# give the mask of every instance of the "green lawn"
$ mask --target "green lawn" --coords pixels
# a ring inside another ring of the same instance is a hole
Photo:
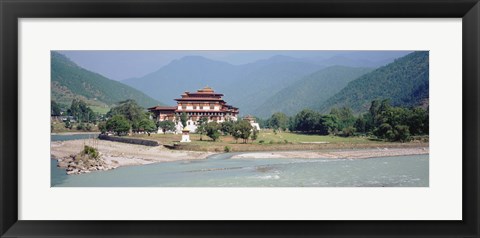
[[[343,137],[327,135],[328,136],[318,135],[311,135],[301,134],[286,132],[279,132],[275,134],[273,131],[262,131],[258,137],[257,142],[262,140],[266,143],[273,141],[274,143],[279,142],[283,142],[286,140],[289,142],[296,143],[317,142],[340,143],[368,143],[372,141],[365,137]]]
[[[276,134],[272,131],[266,130],[262,130],[259,135],[258,139],[254,141],[249,140],[248,143],[243,143],[240,138],[237,143],[232,136],[222,136],[215,142],[203,134],[203,140],[200,140],[200,135],[196,134],[190,134],[191,143],[179,143],[182,134],[151,134],[151,136],[144,134],[135,134],[130,137],[133,137],[159,141],[160,144],[169,145],[177,144],[177,149],[185,150],[223,152],[228,147],[229,151],[266,151],[289,150],[314,150],[323,149],[354,148],[372,148],[380,146],[411,146],[415,144],[378,141],[371,140],[365,137],[345,137],[331,136],[311,135],[299,134],[287,132],[280,132]]]
[[[301,134],[286,132],[279,132],[275,134],[273,131],[261,130],[257,140],[252,143],[255,144],[284,143],[291,143],[295,144],[302,143],[323,142],[334,143],[371,143],[373,142],[378,143],[378,141],[373,141],[365,137],[343,137],[335,136],[311,135]],[[178,142],[181,138],[181,134],[173,135],[175,134],[151,134],[151,137],[144,134],[132,135],[135,137],[141,137],[146,139],[150,139],[157,140],[164,143],[174,142]],[[200,141],[200,134],[189,134],[193,144],[207,144],[213,141],[207,136],[203,134],[203,141]],[[219,140],[215,143],[228,144],[236,144],[235,140],[230,136],[221,136]],[[239,139],[239,143],[243,140]],[[249,139],[249,143],[253,142]]]
[[[110,109],[109,107],[101,106],[89,106],[95,113],[104,114],[106,114]]]

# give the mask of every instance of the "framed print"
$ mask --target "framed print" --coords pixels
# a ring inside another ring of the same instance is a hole
[[[277,1],[143,1],[2,1],[1,120],[1,237],[42,236],[240,236],[399,237],[426,236],[479,237],[478,212],[478,108],[479,6],[477,1]]]

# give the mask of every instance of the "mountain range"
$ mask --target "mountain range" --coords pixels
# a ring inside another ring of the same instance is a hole
[[[132,78],[121,81],[113,81],[99,74],[83,69],[61,54],[52,51],[52,98],[60,102],[67,102],[76,97],[84,98],[90,105],[109,107],[117,102],[130,98],[135,100],[144,107],[159,105],[176,105],[174,99],[179,97],[185,91],[192,91],[208,86],[212,87],[215,91],[224,94],[224,100],[230,104],[240,108],[241,115],[251,114],[263,118],[268,118],[272,113],[281,112],[292,115],[305,108],[327,113],[334,107],[349,106],[357,113],[368,110],[369,103],[375,99],[390,99],[393,105],[404,106],[428,105],[429,65],[429,52],[393,52],[386,54],[378,54],[378,52],[368,52],[330,53],[329,57],[298,58],[280,55],[246,64],[236,65],[199,56],[188,56],[175,60],[153,72],[138,78]]]
[[[158,104],[158,101],[146,95],[140,91],[120,82],[109,79],[99,74],[87,70],[79,66],[63,55],[52,50],[51,55],[51,99],[61,104],[70,105],[71,101],[75,98],[81,99],[85,101],[93,107],[107,109],[114,104],[127,99],[134,99],[141,105],[145,107]]]
[[[377,99],[389,99],[392,105],[409,107],[414,106],[424,106],[428,105],[429,91],[429,52],[425,51],[414,52],[396,60],[392,63],[374,70],[370,73],[366,74],[351,82],[343,89],[320,106],[312,108],[324,112],[328,112],[331,108],[347,106],[351,108],[355,112],[362,112],[368,110],[371,101]]]
[[[276,112],[283,112],[290,116],[295,114],[305,108],[315,108],[322,104],[328,99],[333,96],[345,87],[349,82],[373,70],[370,68],[364,68],[340,66],[331,66],[304,77],[298,80],[281,90],[271,97],[266,100],[266,102],[260,105],[254,110],[252,114],[263,118],[268,117]]]
[[[120,81],[131,86],[166,104],[175,104],[173,100],[185,91],[192,91],[207,86],[213,87],[216,91],[225,94],[224,98],[228,103],[240,108],[242,115],[252,114],[264,117],[270,116],[271,105],[275,104],[276,98],[280,98],[282,94],[276,95],[290,86],[295,86],[297,82],[310,75],[334,65],[345,65],[344,71],[349,71],[347,67],[363,67],[376,68],[394,60],[396,56],[401,57],[406,52],[393,52],[382,57],[372,57],[373,60],[360,59],[359,53],[351,52],[350,53],[338,54],[324,58],[298,58],[281,55],[277,55],[270,58],[242,65],[234,65],[221,61],[212,60],[199,56],[189,56],[173,61],[156,71],[139,78],[132,78]],[[348,77],[340,82],[331,86],[332,91],[323,95],[332,96],[343,84],[354,78]],[[297,109],[289,110],[299,103],[294,103],[289,107],[278,107],[279,110],[287,109],[288,114],[294,113]],[[315,81],[315,76],[311,76],[309,81]],[[322,95],[316,99],[327,100]],[[337,68],[337,72],[341,72],[341,68]],[[332,73],[331,68],[326,74]],[[315,86],[316,90],[322,86]],[[326,83],[332,82],[325,79]],[[298,97],[299,101],[303,97]],[[316,104],[324,102],[320,101]],[[348,75],[348,72],[343,73]]]

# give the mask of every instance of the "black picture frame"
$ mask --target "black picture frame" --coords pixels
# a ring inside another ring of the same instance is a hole
[[[0,157],[1,172],[0,177],[0,233],[2,237],[96,237],[101,236],[120,237],[177,237],[181,236],[224,237],[301,237],[305,236],[328,237],[479,237],[479,170],[479,80],[480,6],[477,0],[289,0],[145,0],[141,1],[129,0],[112,1],[76,0],[0,0],[1,33],[0,86],[1,91],[0,104]],[[283,18],[302,17],[325,17],[348,18],[356,17],[387,18],[403,18],[407,17],[430,18],[462,18],[463,58],[462,100],[463,116],[463,186],[463,221],[457,221],[34,221],[18,220],[18,164],[18,134],[18,26],[17,22],[19,18],[77,18],[165,17],[213,17],[218,18],[243,17],[279,17]]]

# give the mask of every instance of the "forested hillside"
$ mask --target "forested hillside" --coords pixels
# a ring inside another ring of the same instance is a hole
[[[262,118],[266,118],[276,112],[282,112],[290,116],[293,115],[306,108],[315,108],[337,93],[353,80],[373,70],[372,69],[366,68],[358,68],[342,66],[330,66],[332,67],[325,68],[294,82],[294,83],[275,94],[253,111],[253,114]]]
[[[349,107],[355,112],[364,112],[368,110],[371,101],[378,99],[390,99],[392,106],[401,106],[408,107],[413,106],[428,105],[429,89],[429,52],[425,51],[414,52],[396,60],[392,63],[368,73],[349,83],[347,86],[316,109],[322,112],[329,112],[330,108]]]
[[[159,104],[155,99],[151,98],[138,90],[117,81],[111,80],[99,74],[87,70],[80,67],[63,55],[59,53],[52,51],[51,56],[51,96],[54,101],[64,104],[69,105],[74,98],[82,99],[92,106],[107,108],[114,104],[128,99],[132,99],[138,102],[141,106],[148,107]]]

